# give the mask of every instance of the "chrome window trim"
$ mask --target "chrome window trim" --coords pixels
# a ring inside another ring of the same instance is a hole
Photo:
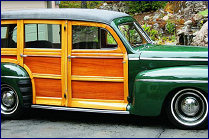
[[[134,81],[138,81],[151,82],[169,82],[184,83],[208,83],[208,80],[176,80],[162,79],[137,79]]]

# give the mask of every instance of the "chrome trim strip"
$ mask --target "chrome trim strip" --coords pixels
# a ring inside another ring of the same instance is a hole
[[[38,105],[31,105],[32,108],[39,108],[44,109],[59,110],[70,111],[85,112],[101,113],[117,114],[130,114],[129,111],[125,111],[113,110],[109,110],[93,109],[79,108],[63,107],[50,106]]]
[[[61,56],[55,55],[23,55],[20,57],[25,57],[23,58],[28,57],[48,57],[57,58],[61,58]]]
[[[139,58],[129,58],[129,60],[139,60]]]
[[[206,80],[173,80],[159,79],[137,79],[134,81],[138,81],[153,82],[170,82],[185,83],[208,83],[208,81]]]
[[[86,58],[84,59],[93,58],[91,59],[95,58],[98,59],[96,58],[101,59],[105,58],[104,59],[106,58],[109,59],[115,59],[113,58],[118,59],[116,58],[120,59],[124,57],[120,56],[122,57],[116,56],[68,56],[68,58]]]
[[[0,76],[4,78],[8,78],[21,79],[29,79],[29,77],[24,77],[12,76]]]
[[[154,58],[140,57],[140,60],[166,60],[173,61],[171,60],[176,61],[208,61],[208,59],[194,58]]]

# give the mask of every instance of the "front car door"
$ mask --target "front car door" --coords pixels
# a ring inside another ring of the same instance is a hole
[[[75,107],[92,108],[101,109],[122,110],[126,110],[127,103],[128,89],[128,62],[126,50],[119,38],[112,28],[107,25],[99,23],[88,22],[72,21],[68,21],[68,61],[67,65],[68,69],[68,91],[67,95],[69,107]]]

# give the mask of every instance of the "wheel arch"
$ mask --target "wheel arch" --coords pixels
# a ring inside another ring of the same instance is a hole
[[[181,90],[186,89],[192,89],[202,92],[200,93],[204,93],[202,94],[207,97],[208,96],[207,92],[208,93],[205,89],[199,87],[185,86],[180,86],[178,87],[173,89],[169,91],[165,98],[164,98],[161,109],[161,113],[159,114],[164,115],[165,113],[165,111],[166,105],[170,97],[174,96],[173,95]]]
[[[7,84],[11,86],[17,91],[19,96],[22,95],[20,98],[20,100],[24,107],[31,107],[29,106],[33,103],[32,99],[33,100],[35,88],[33,87],[35,87],[31,70],[25,65],[23,66],[19,65],[14,61],[15,62],[9,61],[5,61],[5,60],[1,62],[1,84]]]

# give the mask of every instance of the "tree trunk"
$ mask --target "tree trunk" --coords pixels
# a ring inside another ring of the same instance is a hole
[[[87,8],[87,1],[81,1],[81,8]]]

